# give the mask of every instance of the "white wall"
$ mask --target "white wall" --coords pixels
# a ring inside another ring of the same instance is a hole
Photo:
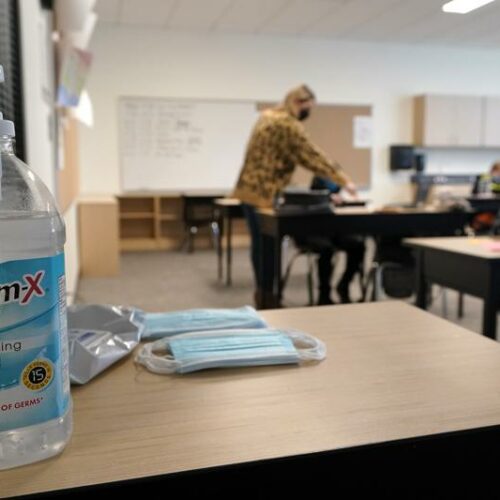
[[[51,191],[55,195],[57,187],[56,182],[56,155],[54,139],[55,102],[54,97],[54,62],[51,38],[52,26],[51,15],[46,11],[42,11],[39,0],[24,0],[19,2],[20,6],[23,69],[23,86],[26,129],[27,161],[31,169],[38,174]],[[79,272],[79,259],[78,254],[76,205],[74,203],[63,215],[66,224],[67,242],[65,247],[66,257],[66,273],[68,296],[68,301],[71,302],[77,288]]]
[[[76,296],[77,292],[80,266],[79,265],[79,255],[78,250],[79,246],[78,237],[78,230],[77,217],[78,211],[77,204],[73,203],[68,209],[64,215],[66,230],[65,262],[66,270],[66,284],[68,304],[72,304]]]
[[[50,12],[41,9],[39,1],[29,0],[20,2],[22,62],[27,162],[54,194],[56,188],[55,153],[54,58],[50,38],[52,30],[52,22]]]
[[[284,38],[247,35],[186,34],[150,29],[100,25],[96,31],[91,47],[95,57],[88,85],[95,112],[95,128],[90,130],[81,127],[82,192],[87,193],[114,193],[120,190],[117,126],[117,98],[122,95],[268,100],[279,99],[292,86],[305,81],[313,88],[320,102],[374,105],[374,137],[371,198],[375,201],[402,201],[409,197],[408,173],[390,174],[388,167],[388,144],[412,142],[412,96],[423,93],[498,94],[500,77],[500,51],[481,51],[344,42],[301,38]],[[472,158],[473,169],[488,168],[489,160]],[[438,154],[436,170],[441,170],[442,159]],[[449,162],[463,163],[460,158]]]

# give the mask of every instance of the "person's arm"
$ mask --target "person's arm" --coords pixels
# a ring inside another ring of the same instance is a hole
[[[322,150],[312,142],[303,128],[298,123],[290,128],[290,151],[291,159],[295,164],[299,164],[319,176],[328,178],[352,194],[356,193],[355,186],[349,177],[343,170],[339,163],[335,161],[330,161]]]
[[[339,185],[327,178],[318,176],[315,176],[311,184],[311,189],[316,190],[327,190],[331,192],[329,193],[335,194],[339,193],[341,189]]]

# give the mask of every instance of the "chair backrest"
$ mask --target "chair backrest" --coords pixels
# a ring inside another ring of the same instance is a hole
[[[416,287],[415,288],[416,274],[415,269],[416,268],[397,263],[387,262],[382,265],[381,285],[386,295],[393,298],[409,298],[414,294]]]
[[[400,238],[385,237],[379,239],[375,258],[380,267],[381,273],[381,286],[387,296],[394,298],[407,298],[413,295],[416,289],[415,282],[416,278],[415,267],[415,262],[412,251],[409,247],[403,246]]]
[[[215,217],[214,212],[215,208],[214,201],[215,197],[188,197],[183,197],[184,205],[184,222],[188,225],[192,225],[208,223],[212,222]]]

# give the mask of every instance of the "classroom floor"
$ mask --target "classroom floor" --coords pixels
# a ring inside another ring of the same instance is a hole
[[[178,251],[160,252],[128,253],[121,255],[121,276],[110,278],[81,278],[75,303],[103,303],[134,306],[147,311],[168,311],[188,308],[207,307],[238,307],[246,304],[253,305],[253,282],[249,258],[247,249],[235,249],[233,260],[233,285],[228,287],[218,282],[216,272],[216,256],[214,250],[196,250],[191,254]],[[479,332],[481,327],[482,302],[472,297],[465,296],[465,316],[461,321],[457,317],[457,292],[447,290],[448,319],[473,331]],[[288,307],[298,307],[307,305],[306,258],[300,257],[294,265],[292,275],[284,293],[284,304]],[[439,287],[435,287],[434,292],[435,299],[431,309],[432,313],[443,316],[442,291]],[[356,279],[352,286],[351,295],[354,300],[360,296],[359,284]],[[333,279],[342,271],[343,262],[341,257]]]

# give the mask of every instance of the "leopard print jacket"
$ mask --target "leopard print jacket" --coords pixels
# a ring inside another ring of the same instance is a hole
[[[297,165],[303,166],[317,175],[328,178],[342,186],[349,182],[348,177],[337,162],[330,161],[325,155],[322,150],[312,143],[303,126],[297,119],[284,109],[275,108],[262,113],[254,128],[247,147],[244,163],[234,191],[233,196],[248,204],[261,208],[272,207],[276,195],[289,184],[293,173]]]

